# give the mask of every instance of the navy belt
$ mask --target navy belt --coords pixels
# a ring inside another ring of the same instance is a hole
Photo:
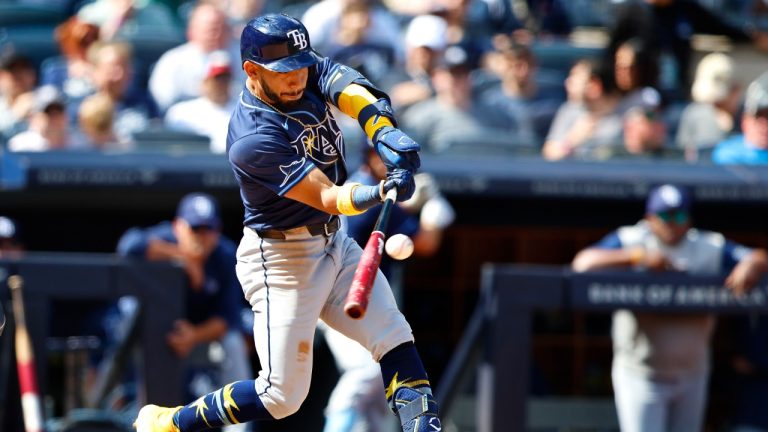
[[[319,224],[311,224],[286,230],[254,230],[261,238],[276,239],[284,239],[297,238],[322,235],[327,237],[339,230],[340,226],[340,218],[335,217],[327,223]]]

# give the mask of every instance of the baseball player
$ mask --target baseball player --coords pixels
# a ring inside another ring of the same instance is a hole
[[[237,273],[254,313],[254,341],[262,365],[257,379],[232,383],[185,406],[170,408],[147,405],[141,409],[135,423],[139,432],[170,431],[189,432],[252,420],[279,419],[296,412],[308,393],[311,378],[313,338],[318,317],[334,329],[363,345],[380,364],[387,401],[406,432],[442,430],[429,380],[414,345],[411,328],[397,307],[385,276],[377,274],[366,316],[355,322],[344,314],[343,305],[362,251],[355,241],[339,230],[339,215],[357,215],[382,202],[384,194],[395,187],[399,201],[406,200],[414,193],[413,173],[419,166],[419,145],[398,129],[387,96],[356,71],[320,56],[312,49],[306,28],[297,20],[285,15],[267,14],[248,22],[241,35],[242,66],[248,77],[238,105],[231,118],[227,140],[228,154],[245,208],[244,233],[238,251]],[[344,142],[329,105],[358,120],[387,167],[386,179],[373,186],[347,182]]]

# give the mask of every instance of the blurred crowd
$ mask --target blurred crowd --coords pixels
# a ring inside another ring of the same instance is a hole
[[[768,76],[741,83],[729,46],[709,53],[693,50],[694,34],[718,34],[760,56],[768,49],[768,8],[763,0],[417,0],[330,0],[298,2],[287,0],[57,0],[7,0],[0,7],[0,107],[0,143],[11,151],[95,150],[113,153],[162,149],[162,142],[205,143],[203,150],[223,154],[228,117],[242,89],[244,76],[239,55],[239,33],[244,23],[259,13],[281,11],[302,19],[309,31],[312,45],[319,53],[358,69],[391,96],[403,129],[421,143],[427,153],[446,154],[540,155],[548,160],[659,157],[699,162],[762,163],[768,159]],[[351,122],[345,132],[350,146],[360,146],[366,138]],[[587,27],[599,33],[589,45],[574,43]]]

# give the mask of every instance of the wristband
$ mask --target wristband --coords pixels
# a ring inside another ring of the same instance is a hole
[[[644,260],[645,256],[645,249],[638,247],[633,248],[629,251],[630,253],[630,262],[633,266],[637,266],[641,264]]]
[[[342,215],[351,216],[362,214],[366,209],[360,210],[353,205],[353,193],[361,184],[359,183],[349,182],[344,184],[343,184],[338,192],[336,202],[337,208]]]

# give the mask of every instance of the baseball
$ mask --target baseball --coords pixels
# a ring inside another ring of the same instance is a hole
[[[413,253],[414,247],[413,241],[407,236],[403,234],[395,234],[386,241],[385,248],[388,255],[394,259],[399,260],[403,260],[409,257]]]

